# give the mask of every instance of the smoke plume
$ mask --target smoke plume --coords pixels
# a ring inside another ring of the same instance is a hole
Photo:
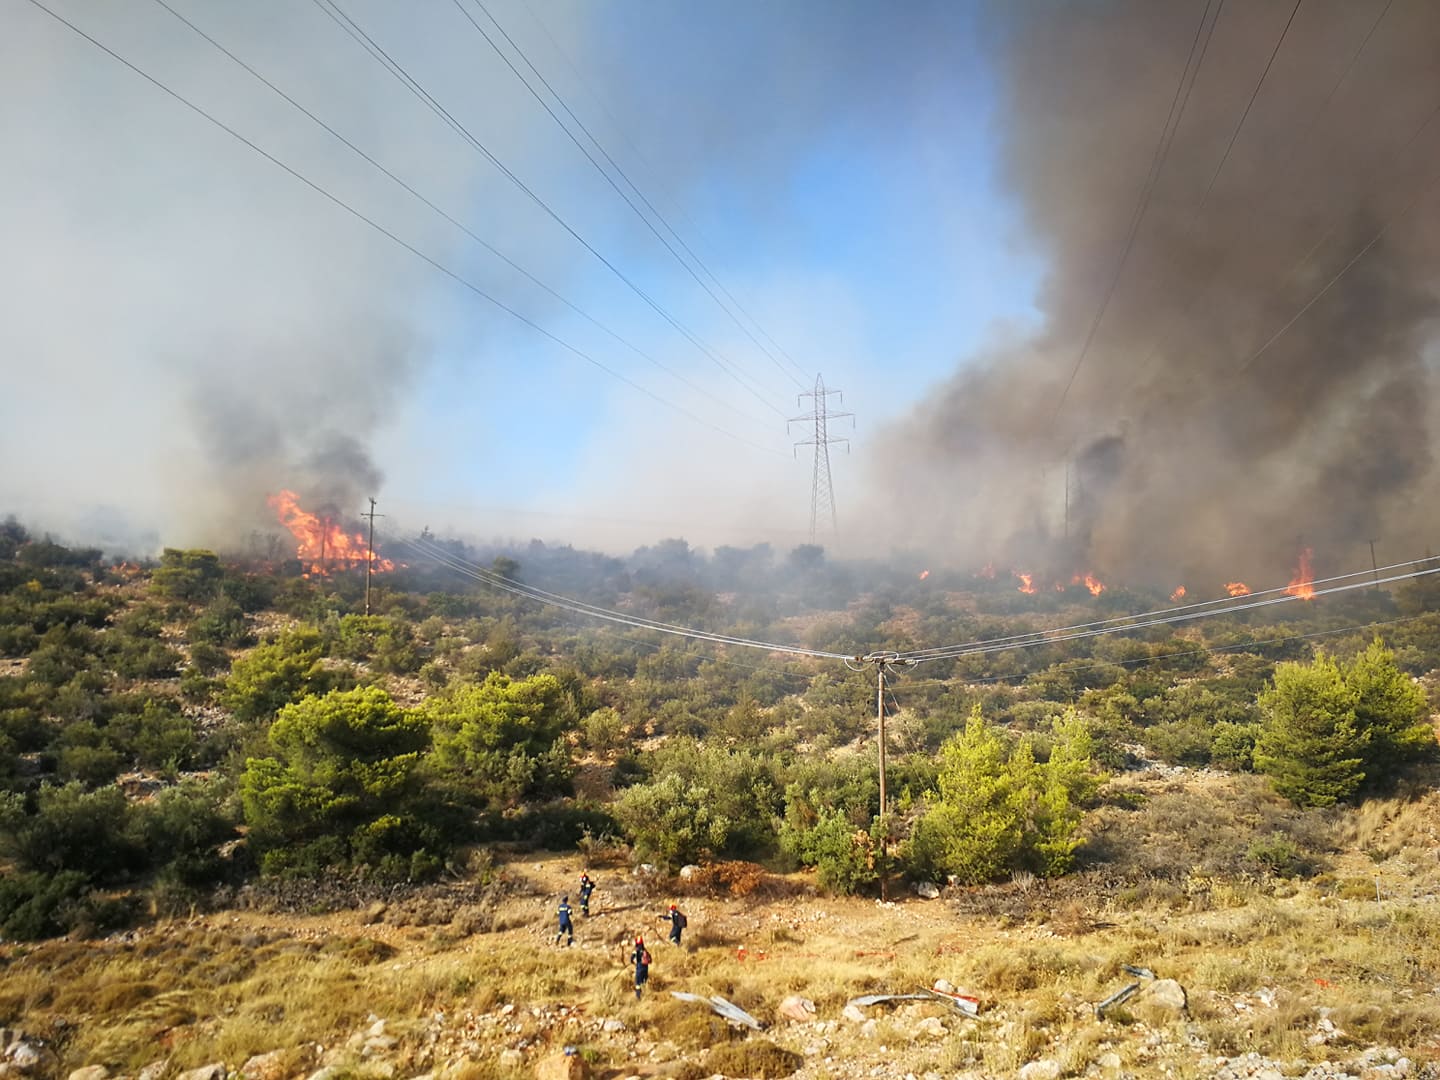
[[[885,438],[876,515],[952,557],[1064,572],[1088,567],[1120,579],[1217,584],[1240,574],[1283,580],[1301,537],[1335,573],[1378,536],[1382,561],[1418,554],[1436,538],[1427,505],[1435,483],[1434,369],[1430,346],[1437,304],[1434,254],[1440,218],[1440,9],[1421,3],[1302,3],[1237,137],[1235,130],[1295,5],[1278,2],[1224,6],[1206,46],[1215,5],[1130,3],[1008,6],[1003,13],[1003,177],[1022,208],[1026,237],[1048,260],[1037,323],[971,357]],[[1066,388],[1111,282],[1171,108],[1180,115],[1114,294],[1074,381]],[[1204,57],[1189,93],[1180,82],[1198,34]]]

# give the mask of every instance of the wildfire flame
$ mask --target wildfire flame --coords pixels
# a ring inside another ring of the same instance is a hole
[[[1024,594],[1035,594],[1037,589],[1033,582],[1033,575],[1029,573],[1024,573],[1017,571],[1012,571],[1012,576],[1019,580],[1020,584],[1017,589]]]
[[[1223,586],[1230,597],[1237,597],[1249,595],[1251,591],[1247,584],[1241,582],[1228,582]]]
[[[298,496],[292,491],[284,490],[267,497],[267,502],[276,513],[278,519],[297,540],[296,557],[311,573],[325,575],[338,568],[342,569],[366,565],[372,558],[374,572],[383,572],[395,569],[392,561],[372,555],[360,533],[349,534],[329,517],[322,517],[300,508]]]
[[[923,580],[927,579],[930,575],[930,571],[928,569],[924,569],[918,574],[919,580]]]
[[[1077,573],[1070,584],[1077,585],[1083,584],[1093,596],[1098,596],[1105,591],[1106,585],[1091,573],[1087,572],[1083,576]]]
[[[1299,551],[1298,564],[1295,576],[1290,582],[1285,592],[1289,595],[1308,600],[1313,598],[1315,591],[1313,587],[1314,575],[1312,566],[1313,550],[1306,546]]]
[[[1187,589],[1182,583],[1171,593],[1169,598],[1173,602],[1177,602],[1183,599],[1187,594]]]

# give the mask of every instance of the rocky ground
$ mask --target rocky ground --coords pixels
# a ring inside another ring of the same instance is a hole
[[[615,854],[483,858],[466,880],[414,891],[356,883],[253,886],[222,898],[224,907],[101,939],[0,947],[0,1080],[290,1080],[479,1080],[486,1077],[702,1078],[794,1075],[798,1080],[1165,1077],[1227,1080],[1440,1078],[1440,911],[1429,805],[1402,809],[1332,859],[1328,873],[1304,881],[1203,879],[1126,889],[1091,873],[1047,883],[1021,877],[1005,886],[876,899],[818,898],[809,879],[742,870],[728,879],[665,879],[630,868]],[[575,945],[555,945],[555,907],[562,893],[578,908],[578,878],[587,868],[598,883],[591,918],[578,918]],[[934,986],[976,999],[974,1018],[941,999],[857,1005],[858,995],[914,993]],[[635,935],[644,934],[656,959],[642,1001],[635,1000],[627,955]],[[701,1001],[680,1001],[673,992],[720,997],[752,1015],[763,1031],[728,1023]],[[690,916],[683,947],[667,945],[661,915],[673,900]],[[1102,1011],[1097,1006],[1133,985],[1136,991]]]

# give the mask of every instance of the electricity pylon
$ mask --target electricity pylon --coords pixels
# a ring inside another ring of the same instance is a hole
[[[813,423],[813,437],[795,442],[793,450],[797,452],[800,446],[814,445],[814,455],[810,524],[810,541],[815,542],[819,524],[825,517],[829,518],[831,533],[838,533],[838,521],[833,492],[828,446],[833,443],[844,443],[849,452],[849,438],[832,438],[828,436],[828,420],[849,417],[854,427],[854,414],[849,412],[832,412],[828,410],[828,396],[837,395],[843,404],[843,393],[838,390],[826,389],[821,376],[817,374],[814,390],[797,394],[797,404],[802,402],[804,397],[813,398],[812,414],[795,417],[787,421],[787,431],[793,423]]]

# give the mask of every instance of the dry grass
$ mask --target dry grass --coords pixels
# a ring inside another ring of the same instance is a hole
[[[942,977],[983,999],[983,1019],[973,1023],[935,1005],[872,1009],[874,1037],[843,1021],[831,1031],[778,1023],[766,1035],[783,1061],[823,1036],[824,1054],[809,1059],[806,1076],[824,1077],[821,1057],[885,1066],[891,1073],[975,1070],[1004,1077],[1036,1057],[1053,1057],[1067,1076],[1084,1075],[1105,1052],[1115,1052],[1129,1073],[1190,1076],[1201,1052],[1228,1056],[1252,1050],[1286,1062],[1334,1060],[1372,1045],[1391,1047],[1419,1062],[1436,1059],[1440,1012],[1440,903],[1423,889],[1437,877],[1430,821],[1435,805],[1422,799],[1374,806],[1334,822],[1333,871],[1277,889],[1264,877],[1212,868],[1108,881],[1092,872],[1063,883],[969,893],[963,904],[818,900],[798,895],[796,882],[755,887],[734,898],[726,881],[751,882],[740,870],[714,880],[717,896],[692,901],[685,949],[655,943],[650,991],[635,1001],[623,944],[636,929],[655,926],[648,896],[606,892],[615,906],[580,924],[576,948],[552,947],[549,893],[578,875],[579,863],[531,861],[503,871],[517,884],[494,908],[487,932],[453,915],[449,924],[359,927],[357,916],[276,916],[250,912],[148,929],[133,940],[0,946],[0,1022],[55,1039],[66,1069],[99,1062],[126,1074],[163,1057],[176,1069],[282,1049],[295,1074],[316,1066],[313,1046],[340,1047],[380,1015],[400,1042],[392,1056],[403,1071],[424,1072],[434,1064],[422,1056],[434,1018],[492,1015],[513,1004],[517,1035],[543,1048],[574,1042],[600,1065],[627,1066],[635,1040],[673,1043],[681,1055],[669,1075],[760,1050],[758,1038],[736,1034],[702,1006],[673,1000],[670,989],[723,996],[769,1024],[782,997],[795,992],[815,1001],[820,1019],[835,1019],[849,998],[866,992],[914,990]],[[1134,979],[1124,965],[1141,965],[1182,982],[1189,994],[1188,1017],[1156,1013],[1142,994],[1098,1021],[1093,1005]],[[500,1075],[499,1042],[482,1048],[448,1080]],[[621,1018],[628,1033],[607,1042],[575,1018]],[[1323,1009],[1344,1034],[1328,1045],[1310,1044]],[[939,1017],[950,1033],[941,1040],[915,1036],[915,1026],[925,1015]],[[533,1007],[564,1004],[570,1018],[541,1021]]]

